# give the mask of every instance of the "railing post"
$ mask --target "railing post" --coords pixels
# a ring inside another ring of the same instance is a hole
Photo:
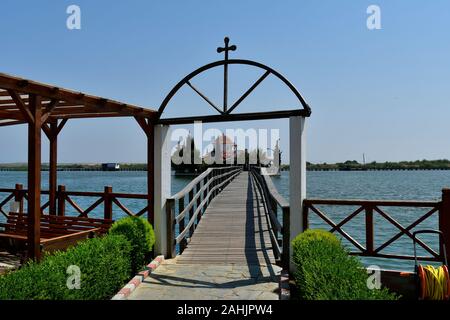
[[[198,194],[197,203],[197,209],[199,208],[202,201],[201,196],[201,182],[199,182],[196,186],[196,194]],[[199,224],[202,217],[202,209],[200,209],[198,213],[197,220],[197,225]]]
[[[179,233],[181,233],[184,231],[185,227],[185,217],[187,216],[184,216],[179,222]],[[186,238],[183,238],[180,243],[180,254],[183,252],[187,245]],[[184,209],[185,208],[184,203],[184,195],[183,197],[179,199],[179,208],[178,212],[181,213]]]
[[[194,189],[193,189],[189,191],[188,197],[189,201],[189,206],[193,200],[194,194]],[[189,211],[189,221],[193,218],[194,210],[194,205],[193,203]],[[195,230],[195,223],[193,223],[190,228],[189,231],[190,236],[188,237],[192,237],[192,236]]]
[[[212,173],[212,177],[213,181],[211,185],[212,189],[213,187],[214,189],[217,184],[216,175],[217,177],[217,171],[218,171],[217,169],[213,169]],[[212,198],[216,198],[215,197],[217,193],[217,190],[215,189],[212,193]]]
[[[446,253],[447,259],[450,259],[450,188],[446,188],[442,190],[442,200],[439,215],[439,228],[443,235],[444,241],[446,248]]]
[[[372,254],[374,249],[374,233],[373,212],[373,206],[369,205],[365,205],[365,216],[366,236],[366,251],[368,254]]]
[[[175,201],[172,199],[167,199],[166,203],[167,223],[167,244],[168,248],[167,253],[168,258],[174,258],[176,255],[175,233]]]
[[[15,187],[15,202],[19,203],[19,214],[23,214],[24,212],[24,205],[23,185],[21,184],[16,184]]]
[[[304,201],[303,208],[303,218],[302,216],[303,222],[303,232],[309,229],[309,207]]]
[[[59,184],[57,193],[58,211],[58,216],[65,216],[65,207],[66,193],[65,195],[66,190],[65,186]]]
[[[204,201],[207,198],[209,187],[208,187],[206,188],[205,189],[203,195],[203,199]],[[209,179],[209,175],[207,175],[203,181],[203,186],[204,186],[208,183]],[[208,205],[209,205],[209,201],[207,200],[206,200],[205,205],[203,209],[203,213],[205,212]]]
[[[112,187],[110,186],[105,186],[104,191],[104,219],[112,220],[113,215],[112,204],[112,199],[111,195],[112,191]]]
[[[289,270],[290,260],[290,244],[291,238],[290,240],[291,235],[290,230],[290,209],[289,207],[285,207],[282,211],[283,217],[283,239],[282,260],[282,266],[284,270]]]

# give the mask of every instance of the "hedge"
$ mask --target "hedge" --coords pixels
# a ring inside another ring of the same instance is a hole
[[[0,300],[95,300],[111,298],[126,282],[130,278],[131,252],[131,245],[125,237],[116,235],[108,235],[103,237],[84,241],[64,252],[58,252],[44,257],[41,263],[31,262],[25,265],[19,270],[0,277]],[[78,266],[81,273],[80,289],[69,289],[67,285],[68,277],[74,273],[68,274],[69,266]]]
[[[131,270],[132,274],[136,273],[145,265],[146,259],[151,251],[155,242],[155,237],[153,229],[150,223],[144,218],[130,216],[130,217],[123,218],[115,222],[110,229],[109,233],[113,235],[123,235],[130,241],[132,250],[131,253]]]
[[[339,240],[336,236],[328,232],[320,230],[308,230],[297,236],[293,241],[293,261],[297,268],[294,276],[297,287],[299,298],[305,300],[395,300],[397,297],[384,288],[380,290],[372,290],[367,287],[367,280],[368,276],[361,262],[354,257],[350,256]]]

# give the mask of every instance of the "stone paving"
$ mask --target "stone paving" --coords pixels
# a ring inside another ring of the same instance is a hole
[[[0,252],[0,275],[3,274],[8,271],[14,270],[19,268],[21,264],[21,260],[19,256],[18,255],[14,255],[6,252]]]
[[[176,259],[167,260],[139,285],[128,298],[130,300],[278,300],[279,296],[278,281],[281,269],[277,266],[272,265],[266,266],[226,264],[228,265],[199,265],[177,264]]]

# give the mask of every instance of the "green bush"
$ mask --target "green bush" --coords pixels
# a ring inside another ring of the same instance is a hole
[[[388,289],[374,290],[370,290],[367,286],[367,280],[368,276],[360,261],[349,255],[337,237],[330,233],[322,230],[309,230],[297,236],[293,241],[293,261],[297,268],[295,275],[295,279],[300,300],[301,299],[308,300],[393,300],[397,297],[386,290]]]
[[[144,266],[149,253],[152,249],[155,242],[155,238],[153,229],[150,223],[146,219],[138,217],[133,217],[129,217],[123,218],[115,222],[112,226],[109,232],[111,234],[116,234],[125,236],[130,241],[132,250],[131,255],[131,261],[132,273],[136,273]]]
[[[126,282],[130,276],[130,257],[131,247],[129,241],[123,236],[108,235],[100,238],[86,240],[63,252],[58,252],[44,257],[41,263],[30,262],[19,270],[0,277],[0,300],[95,300],[111,298]],[[67,285],[69,277],[74,273],[68,273],[69,266],[78,266],[81,274],[80,289],[69,289]]]

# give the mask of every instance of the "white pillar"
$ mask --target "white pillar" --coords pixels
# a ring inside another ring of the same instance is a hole
[[[155,125],[154,130],[154,193],[155,197],[154,202],[154,220],[155,236],[156,240],[155,247],[155,254],[167,256],[168,249],[167,240],[167,224],[166,203],[166,199],[171,196],[171,157],[170,130],[170,126],[164,125]]]
[[[303,201],[306,197],[306,149],[305,126],[305,118],[298,116],[290,117],[290,169],[289,173],[290,189],[290,241],[292,241],[297,235],[303,231]],[[292,262],[293,250],[290,244],[290,271],[292,272],[296,269]]]

